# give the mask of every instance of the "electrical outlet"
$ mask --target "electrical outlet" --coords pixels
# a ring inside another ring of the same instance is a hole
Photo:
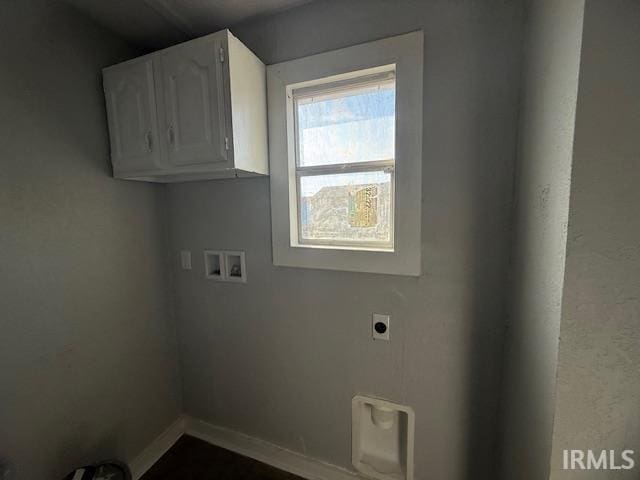
[[[390,315],[380,314],[374,313],[372,317],[372,336],[374,340],[381,340],[390,341]]]

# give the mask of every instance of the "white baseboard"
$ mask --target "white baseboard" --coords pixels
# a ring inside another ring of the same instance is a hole
[[[257,438],[235,431],[213,425],[186,415],[182,415],[164,432],[157,438],[139,455],[130,464],[133,480],[139,480],[142,476],[185,433],[217,446],[256,460],[282,470],[310,480],[357,480],[362,478],[353,472],[337,466],[294,452]]]
[[[310,480],[356,480],[362,478],[354,473],[343,468],[294,452],[257,438],[235,431],[215,426],[200,420],[185,415],[185,433],[214,445],[234,452]]]
[[[172,424],[149,445],[132,461],[129,464],[133,480],[139,480],[146,471],[150,469],[177,441],[185,432],[185,417],[181,416]]]

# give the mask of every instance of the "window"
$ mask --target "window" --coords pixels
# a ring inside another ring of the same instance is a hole
[[[422,32],[408,34],[274,65],[268,67],[273,259],[277,265],[410,275],[420,275],[420,233],[422,114]]]
[[[325,83],[292,91],[295,120],[297,220],[298,240],[301,245],[313,245],[367,247],[393,250],[393,213],[395,149],[395,85],[394,70],[379,74],[363,74],[349,81]]]

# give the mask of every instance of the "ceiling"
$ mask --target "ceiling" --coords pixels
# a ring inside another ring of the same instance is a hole
[[[85,13],[129,42],[145,49],[157,49],[228,27],[253,17],[272,13],[306,3],[313,0],[63,0]]]

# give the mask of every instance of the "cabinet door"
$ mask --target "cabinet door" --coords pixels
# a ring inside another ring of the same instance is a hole
[[[159,146],[155,98],[154,77],[152,60],[148,58],[134,63],[129,63],[108,69],[104,71],[104,87],[106,99],[110,136],[112,161],[116,175],[123,173],[158,169],[161,157]]]
[[[221,41],[217,39],[210,39],[205,42],[197,42],[167,51],[162,57],[162,77],[164,121],[169,163],[174,166],[212,164],[217,164],[222,168],[226,167],[228,142],[226,138],[225,112],[224,63],[220,55]]]

